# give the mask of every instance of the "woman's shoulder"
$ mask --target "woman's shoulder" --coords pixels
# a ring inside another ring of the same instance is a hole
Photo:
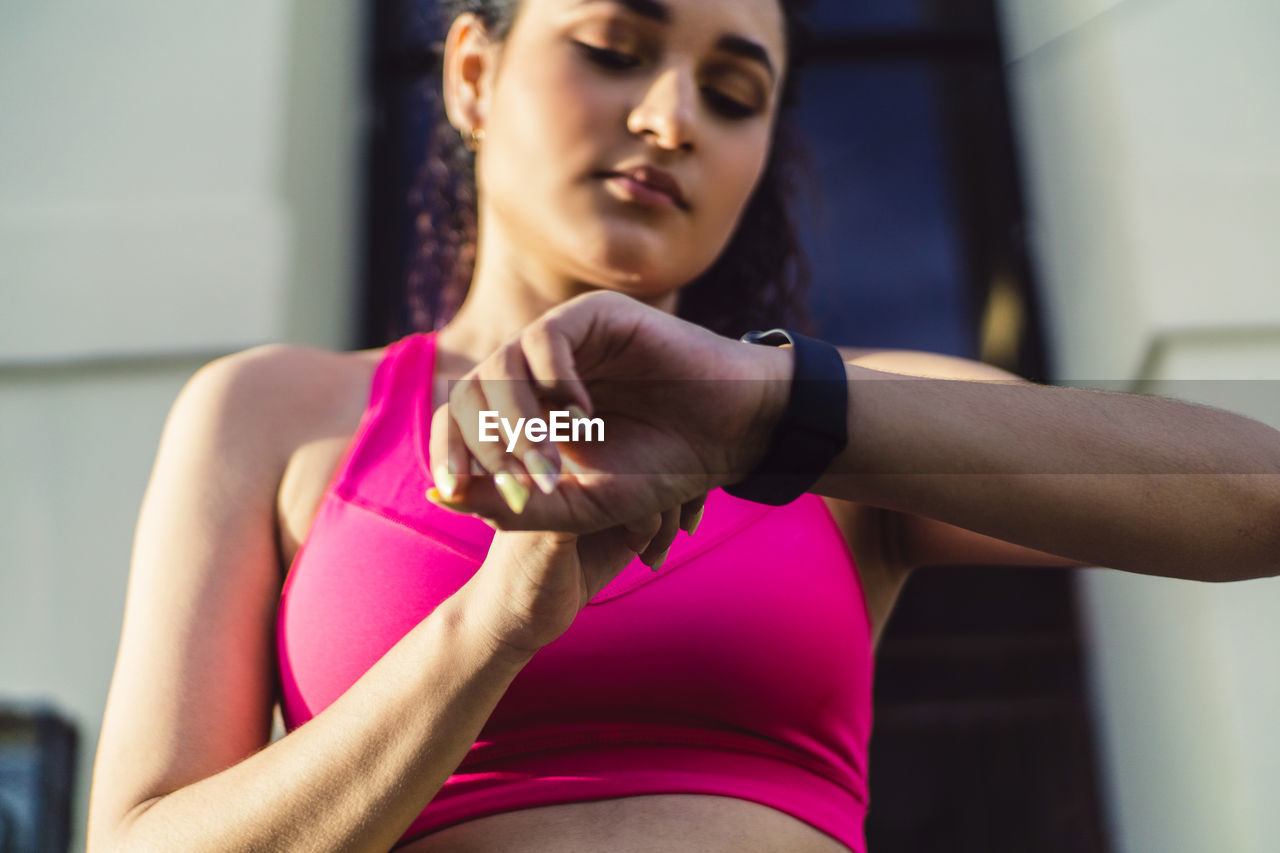
[[[280,473],[296,448],[318,434],[324,434],[349,421],[358,421],[364,407],[368,387],[383,350],[335,351],[301,345],[276,343],[261,345],[219,357],[200,368],[185,384],[170,416],[199,426],[219,448],[233,452],[228,461],[239,458],[257,465],[268,462],[267,469]]]
[[[879,371],[923,378],[972,380],[977,381],[1021,381],[1020,377],[999,367],[973,359],[932,352],[916,350],[857,348],[839,345],[838,349],[845,362]]]
[[[304,419],[330,406],[343,390],[369,379],[384,350],[337,351],[296,344],[273,343],[256,346],[215,359],[199,369],[187,385],[196,392],[215,395],[233,414],[251,418],[255,415],[275,418],[294,412]]]

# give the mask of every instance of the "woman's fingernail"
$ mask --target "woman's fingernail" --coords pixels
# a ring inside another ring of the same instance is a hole
[[[698,527],[702,519],[705,508],[704,504],[697,512],[689,523],[687,530],[688,535],[692,536]]]
[[[441,468],[432,473],[439,491],[446,499],[453,498],[456,493],[458,481],[456,476],[452,474],[445,468]]]
[[[575,420],[578,419],[584,419],[588,418],[587,413],[581,407],[576,404],[569,404],[568,410]]]
[[[670,549],[669,548],[656,559],[651,567],[651,572],[657,572],[665,562],[669,554]]]
[[[528,489],[512,474],[502,470],[494,475],[494,483],[506,503],[515,514],[521,514],[529,498]]]
[[[583,473],[583,469],[568,456],[561,454],[562,476],[565,471],[579,477]]]
[[[426,491],[425,496],[429,501],[448,509],[455,510],[461,510],[462,504],[456,502],[443,495],[438,488],[432,486]]]
[[[555,489],[559,479],[559,473],[545,457],[535,449],[531,449],[523,455],[524,465],[539,488],[544,494],[551,494]]]

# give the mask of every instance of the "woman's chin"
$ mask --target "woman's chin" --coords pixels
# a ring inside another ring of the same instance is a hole
[[[684,282],[672,274],[671,270],[655,266],[651,267],[616,267],[600,269],[597,275],[590,277],[591,286],[623,293],[647,301],[652,301],[678,289]]]
[[[597,252],[578,255],[588,274],[585,278],[599,286],[623,291],[631,295],[658,295],[678,288],[696,276],[696,272],[691,271],[682,265],[672,265],[670,255],[652,247],[641,247],[630,245],[619,246],[615,244]]]

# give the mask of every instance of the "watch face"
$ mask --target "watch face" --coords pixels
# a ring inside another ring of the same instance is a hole
[[[795,341],[791,333],[783,329],[774,329],[766,331],[755,330],[746,333],[739,339],[744,342],[774,346],[780,346],[787,343],[794,345]]]

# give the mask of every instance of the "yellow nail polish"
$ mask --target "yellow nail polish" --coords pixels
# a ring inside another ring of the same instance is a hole
[[[504,500],[515,514],[522,514],[529,497],[528,489],[511,473],[503,471],[494,474],[494,483]]]
[[[440,493],[447,499],[453,498],[456,494],[458,481],[457,477],[449,472],[446,468],[441,468],[433,472],[435,481]]]
[[[705,508],[704,504],[697,512],[689,524],[688,530],[687,531],[688,535],[692,536],[698,527],[702,519]]]
[[[581,407],[576,404],[569,404],[568,410],[575,420],[578,419],[584,419],[588,418],[587,413]]]
[[[534,449],[530,449],[523,457],[523,461],[532,478],[544,494],[551,494],[555,489],[559,479],[559,473],[541,453]]]
[[[425,496],[431,502],[451,510],[460,510],[463,505],[444,496],[437,488],[433,486],[426,491]]]

